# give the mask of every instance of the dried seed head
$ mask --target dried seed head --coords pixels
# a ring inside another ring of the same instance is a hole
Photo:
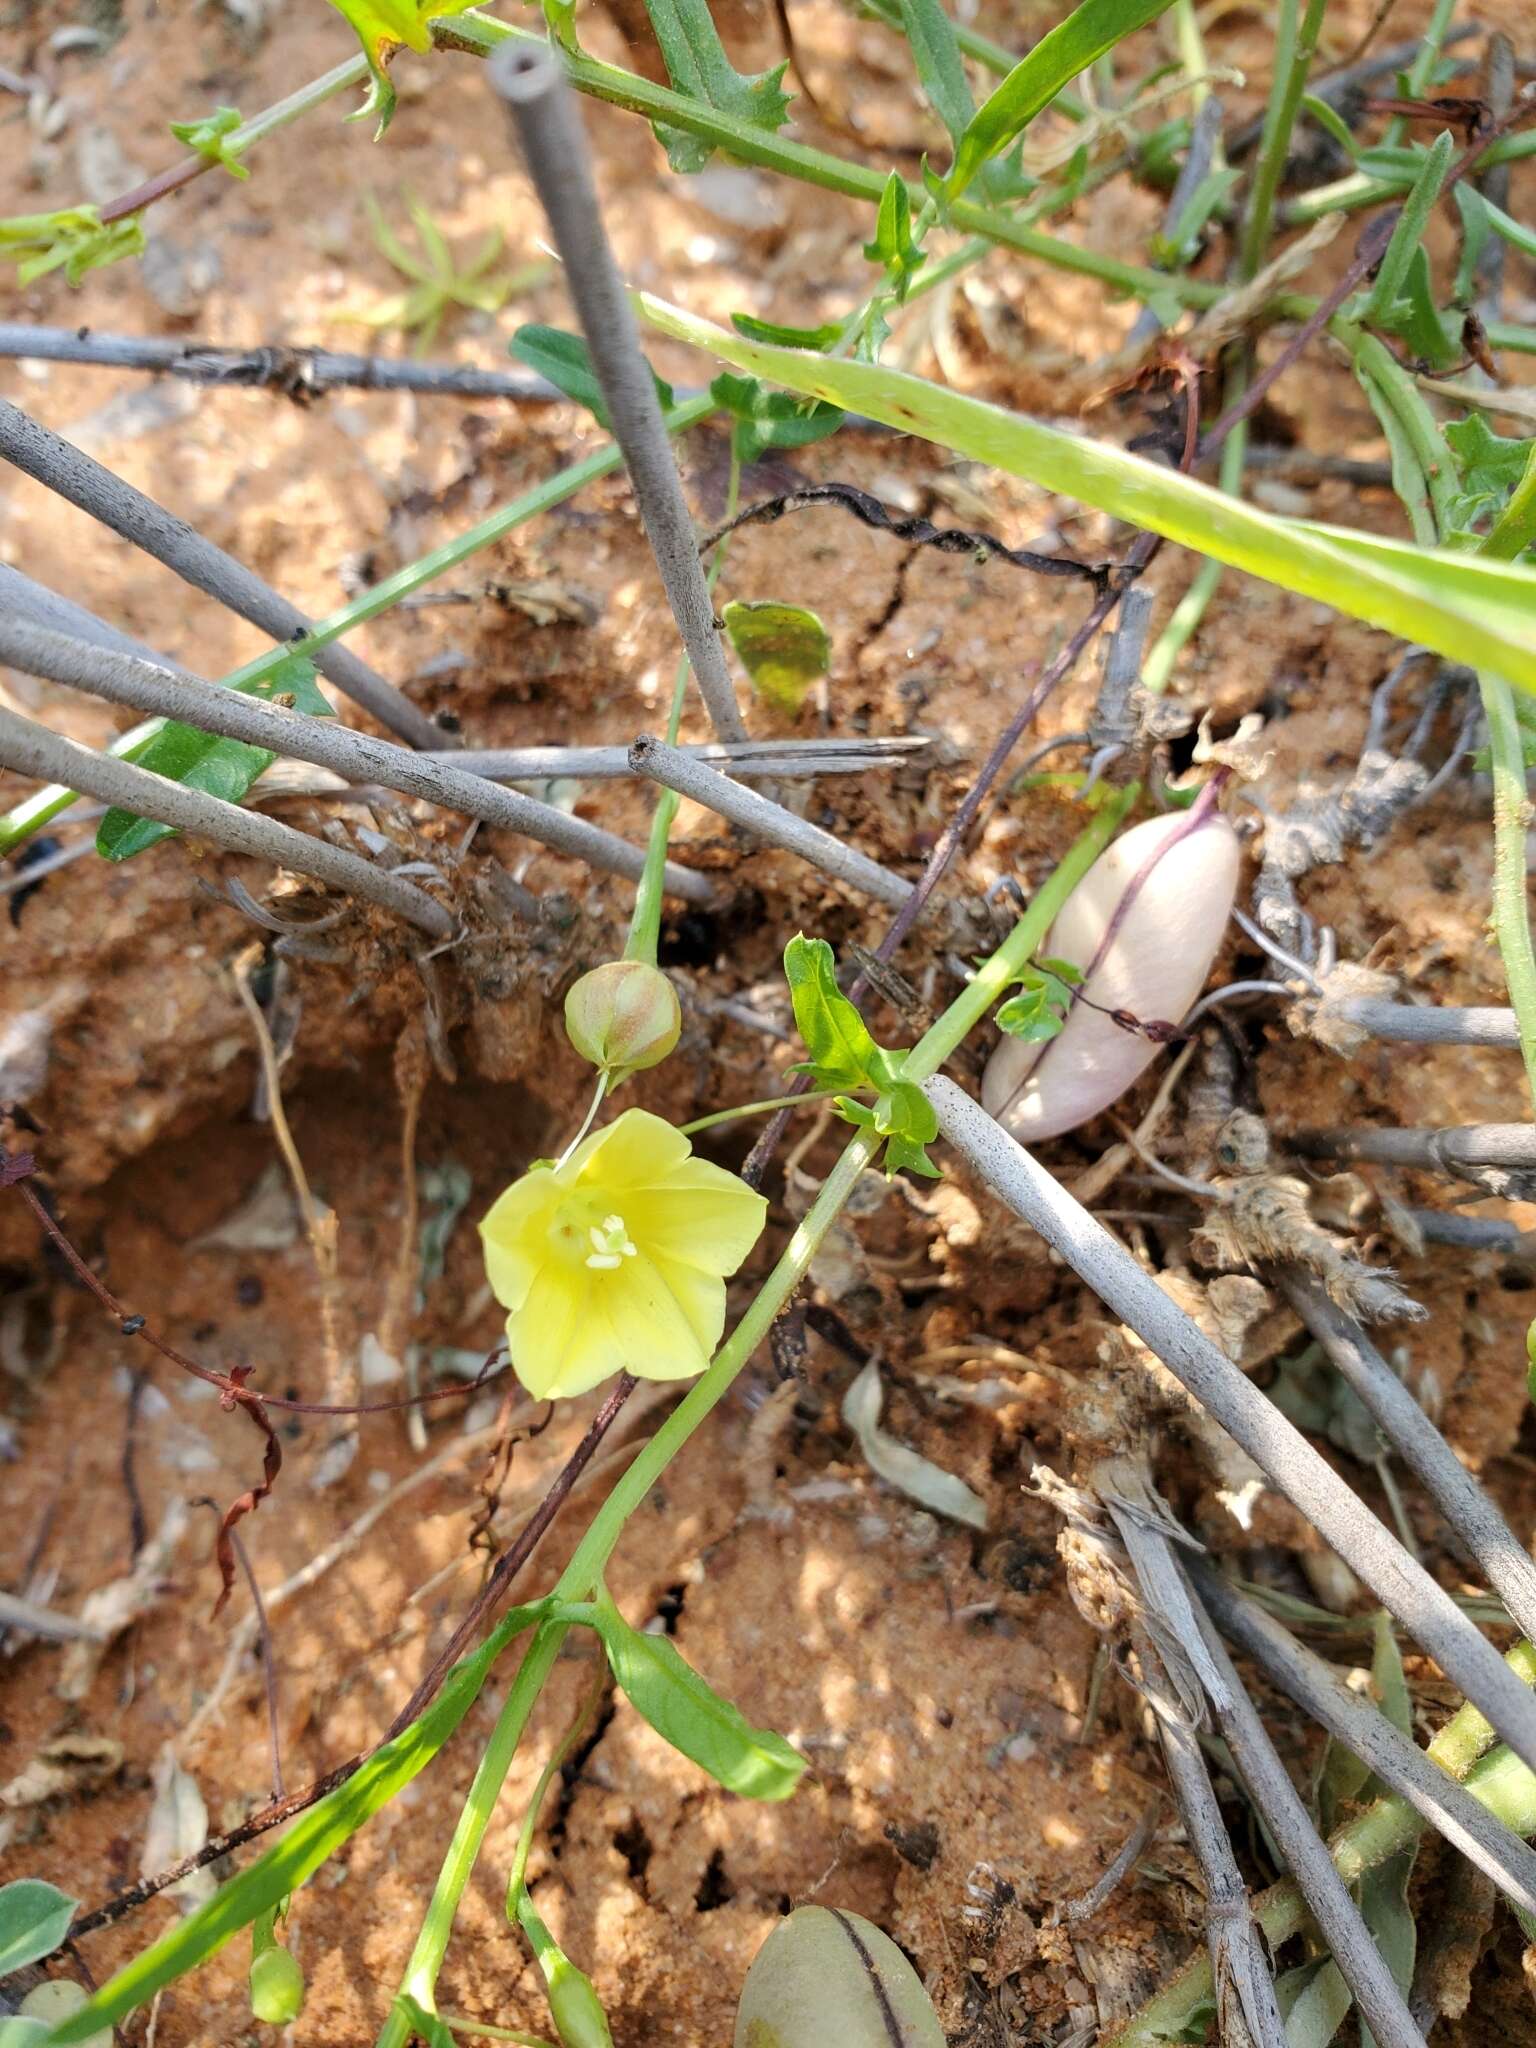
[[[1241,846],[1230,824],[1214,808],[1201,814],[1176,814],[1149,820],[1125,833],[1106,850],[1066,901],[1040,954],[1072,962],[1083,974],[1063,1029],[1042,1044],[1006,1037],[992,1055],[983,1079],[983,1104],[1015,1138],[1028,1145],[1065,1132],[1095,1116],[1128,1089],[1159,1052],[1159,1034],[1146,1026],[1178,1023],[1199,995],[1224,934],[1236,892]]]
[[[895,1943],[868,1921],[847,1911],[808,1906],[797,1909],[770,1934],[749,1969],[737,2014],[733,2048],[842,2048],[944,2048],[945,2036],[917,1974]]]
[[[668,978],[657,968],[640,961],[610,961],[586,973],[571,988],[564,1003],[567,1034],[576,1050],[616,1083],[663,1060],[676,1047],[681,1031],[680,1000]]]

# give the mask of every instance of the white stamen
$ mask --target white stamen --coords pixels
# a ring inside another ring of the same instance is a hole
[[[605,1218],[601,1226],[589,1225],[589,1235],[593,1248],[584,1263],[593,1270],[615,1270],[619,1268],[624,1257],[637,1257],[637,1248],[628,1236],[624,1219],[615,1213]]]

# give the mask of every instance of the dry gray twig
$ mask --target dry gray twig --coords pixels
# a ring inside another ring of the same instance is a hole
[[[309,876],[337,890],[371,901],[440,940],[453,936],[454,918],[423,890],[343,848],[158,775],[113,756],[98,753],[0,707],[0,764],[44,782],[55,782],[227,848]]]
[[[642,735],[629,748],[629,759],[634,772],[701,804],[765,842],[792,853],[840,881],[891,908],[900,909],[913,894],[913,885],[847,843],[655,737]]]
[[[1536,1769],[1536,1699],[1439,1585],[1381,1524],[1307,1440],[1219,1350],[1094,1218],[956,1084],[942,1076],[926,1084],[944,1135],[988,1188],[1043,1237],[1253,1458],[1274,1485],[1300,1508],[1336,1552],[1355,1570],[1528,1765]]]
[[[304,637],[312,629],[310,620],[246,567],[101,464],[6,401],[0,400],[0,456],[126,539],[280,643]],[[442,746],[442,731],[380,674],[339,643],[315,651],[314,664],[336,687],[400,736],[416,745]]]
[[[1536,1566],[1507,1524],[1492,1498],[1481,1488],[1355,1320],[1345,1313],[1316,1281],[1289,1268],[1278,1275],[1279,1287],[1345,1381],[1428,1491],[1524,1636],[1536,1639]]]
[[[1187,1566],[1201,1600],[1227,1636],[1258,1663],[1292,1700],[1365,1763],[1446,1839],[1526,1911],[1536,1911],[1536,1852],[1395,1727],[1379,1708],[1349,1688],[1330,1665],[1202,1561]]]
[[[0,661],[105,698],[330,769],[353,780],[375,783],[524,835],[601,870],[637,879],[645,863],[645,850],[563,811],[500,786],[447,760],[433,760],[326,719],[317,719],[171,669],[92,647],[29,623],[0,616]],[[696,903],[714,899],[707,877],[669,862],[665,875],[671,892]]]
[[[552,51],[506,42],[489,60],[487,77],[508,106],[523,154],[565,267],[565,281],[576,306],[612,426],[632,481],[637,504],[695,677],[719,741],[739,740],[747,737],[714,622],[713,607],[697,552],[696,539],[649,366],[641,351],[634,315],[603,226],[582,119]]]

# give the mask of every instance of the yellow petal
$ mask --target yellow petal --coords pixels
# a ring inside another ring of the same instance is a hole
[[[715,1275],[734,1274],[759,1238],[767,1217],[768,1203],[734,1175],[706,1161],[691,1160],[670,1174],[664,1185],[646,1190],[630,1211],[631,1230],[643,1251]]]
[[[617,1194],[648,1187],[664,1179],[690,1159],[690,1142],[665,1120],[643,1110],[631,1109],[586,1139],[562,1171],[562,1179],[582,1185],[598,1185]]]
[[[658,1264],[643,1256],[628,1260],[597,1290],[624,1367],[637,1376],[659,1381],[692,1377],[705,1369],[723,1328],[725,1309],[724,1282],[683,1268]]]
[[[514,1311],[522,1306],[543,1258],[551,1212],[561,1198],[561,1190],[549,1170],[540,1168],[518,1180],[497,1199],[479,1225],[488,1277],[496,1298],[505,1307]]]
[[[597,1297],[592,1275],[585,1270],[548,1265],[540,1269],[521,1308],[507,1319],[509,1357],[519,1380],[536,1399],[566,1398],[586,1391],[623,1368],[625,1363]]]

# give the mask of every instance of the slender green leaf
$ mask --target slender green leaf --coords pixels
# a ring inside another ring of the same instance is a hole
[[[427,2011],[411,1994],[402,1992],[395,2000],[396,2007],[410,2024],[412,2030],[428,2048],[459,2048],[456,2038],[446,2023],[435,2013]]]
[[[1332,1959],[1319,1964],[1305,1965],[1276,1982],[1276,1993],[1285,2019],[1287,2048],[1328,2048],[1352,2006],[1352,1995]]]
[[[20,1879],[0,1887],[0,1978],[51,1955],[65,1939],[78,1902],[49,1882],[33,1879]]]
[[[772,134],[785,123],[790,100],[779,88],[787,63],[760,74],[746,75],[736,72],[723,48],[706,0],[646,0],[646,8],[674,89],[682,95]],[[702,170],[714,152],[712,141],[657,123],[655,128],[674,170],[686,174]]]
[[[175,721],[168,721],[139,757],[140,764],[155,773],[228,802],[239,803],[276,757],[269,751],[243,742],[213,735]],[[174,829],[115,806],[105,814],[98,829],[95,850],[105,858],[121,863],[171,835]],[[314,667],[308,660],[290,656],[269,677],[249,685],[248,694],[266,699],[291,698],[296,708],[311,716],[333,716],[332,708],[316,686]]]
[[[783,962],[797,1026],[819,1081],[826,1087],[850,1089],[887,1085],[891,1077],[888,1058],[869,1033],[861,1015],[837,985],[833,950],[826,941],[797,934],[786,946]]]
[[[1453,197],[1460,217],[1461,246],[1453,292],[1453,302],[1463,307],[1472,305],[1477,293],[1477,271],[1493,227],[1487,202],[1470,180],[1463,180],[1453,188]]]
[[[1456,551],[1435,551],[1374,535],[1285,519],[1119,448],[1068,434],[889,367],[819,358],[746,340],[648,295],[638,295],[638,306],[652,326],[787,388],[854,410],[1087,504],[1462,662],[1488,668],[1536,692],[1536,573],[1518,564],[1491,561]]]
[[[709,389],[712,399],[733,418],[733,445],[737,460],[744,466],[759,460],[770,448],[794,448],[812,444],[837,432],[845,417],[840,409],[820,403],[809,403],[788,393],[768,390],[758,379],[725,374],[716,378]]]
[[[820,354],[837,342],[843,332],[842,323],[833,322],[809,329],[778,325],[733,312],[731,319],[738,332],[747,338],[776,345],[811,350]]]
[[[1422,166],[1400,214],[1380,264],[1361,317],[1363,324],[1378,325],[1390,318],[1393,305],[1403,289],[1414,252],[1422,247],[1423,237],[1449,167],[1454,144],[1450,131],[1442,131],[1422,158]]]
[[[1068,17],[1045,35],[1002,81],[973,117],[959,141],[948,185],[950,198],[958,197],[987,162],[1003,153],[1062,88],[1128,35],[1157,18],[1172,0],[1084,0]]]
[[[828,671],[832,642],[819,616],[804,608],[773,600],[729,601],[721,612],[725,629],[755,689],[770,702],[789,712],[798,711],[813,684]]]
[[[272,1849],[221,1887],[213,1898],[145,1950],[107,1982],[79,2013],[53,2029],[48,2048],[84,2042],[104,2026],[115,2025],[165,1986],[210,1958],[235,1934],[298,1887],[432,1760],[471,1708],[495,1662],[513,1638],[542,1617],[547,1601],[511,1610],[480,1649],[454,1667],[430,1708],[334,1791],[296,1818]]]
[[[966,78],[954,23],[936,0],[899,0],[902,25],[912,50],[921,83],[932,106],[948,131],[952,142],[957,148],[974,115],[974,103]]]
[[[1413,1735],[1412,1703],[1400,1651],[1390,1615],[1382,1611],[1372,1616],[1373,1645],[1372,1676],[1378,1706],[1400,1734],[1411,1739]]]
[[[1357,145],[1352,132],[1333,106],[1318,96],[1304,91],[1299,104],[1310,116],[1338,145],[1352,159],[1356,157]]]
[[[1412,1984],[1417,1951],[1417,1930],[1407,1895],[1418,1846],[1404,1851],[1368,1871],[1360,1882],[1359,1899],[1362,1917],[1400,1992],[1407,1997]],[[1362,2016],[1359,2027],[1361,2048],[1377,2048],[1374,2035]]]
[[[806,1760],[779,1734],[752,1728],[734,1706],[721,1698],[681,1656],[668,1638],[641,1633],[631,1628],[605,1593],[599,1599],[595,1621],[617,1684],[644,1719],[675,1748],[727,1788],[743,1796],[768,1801],[784,1800],[793,1792],[806,1767]]]
[[[547,326],[531,324],[518,328],[509,345],[509,353],[550,382],[572,400],[586,407],[606,430],[611,432],[611,424],[596,371],[582,336]],[[672,387],[652,371],[652,379],[662,411],[669,411],[676,402]]]
[[[1536,231],[1518,221],[1491,202],[1485,200],[1484,204],[1489,224],[1495,232],[1527,256],[1536,257]]]
[[[893,170],[889,175],[879,204],[875,238],[863,248],[867,258],[882,265],[900,303],[904,302],[913,279],[922,264],[923,256],[913,238],[911,224],[911,202],[908,187],[899,173]]]

